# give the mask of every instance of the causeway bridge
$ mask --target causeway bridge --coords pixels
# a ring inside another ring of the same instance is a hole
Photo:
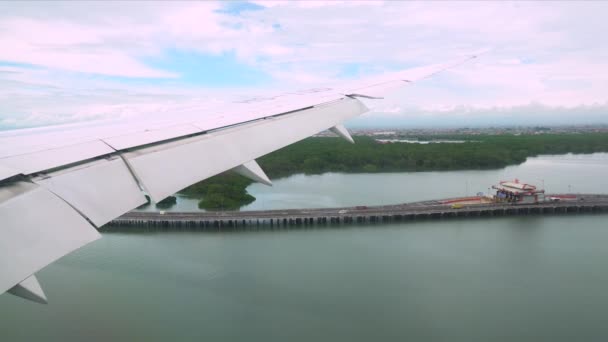
[[[458,206],[451,205],[454,199],[435,200],[391,205],[332,208],[251,211],[168,212],[152,212],[132,211],[112,221],[101,229],[107,231],[119,230],[123,231],[140,228],[155,230],[224,230],[237,229],[276,228],[292,226],[316,226],[338,224],[397,222],[430,219],[441,219],[463,217],[483,217],[517,215],[564,214],[583,213],[608,213],[608,195],[592,194],[547,194],[547,198],[562,198],[558,201],[549,201],[535,204],[485,203],[465,204]]]

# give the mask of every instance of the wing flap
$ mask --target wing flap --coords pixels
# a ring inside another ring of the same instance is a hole
[[[102,226],[116,217],[145,203],[145,198],[133,176],[122,159],[117,156],[110,160],[101,160],[52,173],[34,179],[34,182],[46,188],[67,202],[98,227]]]
[[[0,293],[5,292],[26,279],[44,267],[63,256],[99,238],[99,233],[81,216],[70,206],[47,190],[33,183],[17,182],[0,188],[0,217],[2,218],[0,246]]]

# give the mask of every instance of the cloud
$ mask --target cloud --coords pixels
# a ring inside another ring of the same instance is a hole
[[[105,2],[1,3],[0,9],[0,120],[11,127],[102,118],[144,116],[171,108],[175,111],[213,99],[218,101],[248,93],[267,93],[335,83],[373,74],[447,61],[485,47],[493,47],[492,51],[474,62],[416,84],[388,97],[383,106],[397,115],[400,109],[444,112],[458,108],[520,108],[536,102],[557,113],[557,108],[577,108],[606,104],[608,84],[608,45],[599,43],[598,32],[608,32],[608,22],[604,19],[608,3],[600,2],[574,3],[480,2],[308,1],[255,1],[248,3],[196,2],[126,2]],[[203,66],[224,61],[207,74]]]

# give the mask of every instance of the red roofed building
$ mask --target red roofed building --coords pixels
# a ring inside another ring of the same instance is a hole
[[[526,204],[544,202],[545,200],[545,189],[539,190],[533,185],[525,183],[521,183],[516,179],[513,181],[502,181],[497,185],[491,187],[496,190],[495,200],[501,202],[508,202]]]

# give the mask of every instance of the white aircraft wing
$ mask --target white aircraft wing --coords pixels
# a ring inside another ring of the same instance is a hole
[[[336,88],[319,88],[201,108],[186,109],[181,113],[171,113],[165,121],[118,123],[111,122],[70,125],[0,132],[0,294],[6,292],[46,304],[46,298],[34,274],[59,258],[99,238],[97,228],[146,202],[144,192],[157,202],[190,185],[227,170],[233,170],[268,185],[270,181],[254,160],[259,157],[322,131],[329,129],[352,142],[352,138],[342,125],[344,121],[368,111],[358,97],[376,98],[395,88],[418,80],[475,57],[471,56],[457,62],[385,75]]]

